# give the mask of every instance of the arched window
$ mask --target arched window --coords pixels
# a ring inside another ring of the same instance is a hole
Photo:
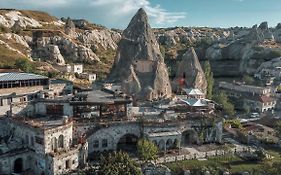
[[[29,145],[29,137],[26,133],[25,137],[25,141],[26,145]]]
[[[60,135],[58,139],[58,146],[59,148],[63,148],[64,146],[64,136],[62,135]]]
[[[57,148],[57,141],[56,137],[54,137],[51,139],[52,149],[52,150],[56,150]]]

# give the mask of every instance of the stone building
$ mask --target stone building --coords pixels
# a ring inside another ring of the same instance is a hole
[[[144,137],[150,140],[158,146],[160,151],[164,151],[194,144],[214,142],[221,142],[222,130],[222,121],[214,115],[203,116],[202,113],[189,111],[189,109],[179,111],[174,106],[168,105],[162,105],[167,107],[162,109],[151,107],[132,107],[132,99],[121,93],[103,90],[96,90],[92,91],[79,93],[74,96],[64,96],[52,99],[48,98],[39,98],[30,102],[25,113],[1,118],[0,123],[2,129],[0,133],[2,139],[0,147],[1,166],[1,172],[6,173],[19,173],[27,171],[37,174],[58,174],[74,171],[79,167],[84,166],[89,154],[89,159],[93,159],[99,153],[106,151],[122,150],[127,152],[136,153],[136,146],[139,139]]]
[[[44,175],[53,175],[60,174],[76,170],[79,166],[83,166],[86,164],[87,154],[87,143],[81,140],[74,142],[73,133],[73,121],[67,117],[58,117],[54,118],[48,117],[39,117],[33,118],[18,116],[6,117],[0,120],[1,124],[6,126],[1,131],[1,141],[0,148],[1,152],[0,157],[0,172],[5,174],[16,173],[28,173]]]
[[[66,72],[71,73],[76,73],[80,74],[83,73],[83,64],[67,64],[66,67]]]
[[[277,103],[276,99],[271,96],[273,96],[271,90],[271,88],[267,87],[261,87],[257,86],[247,85],[237,83],[233,83],[221,82],[219,84],[220,89],[224,90],[234,103],[236,108],[241,109],[249,109],[253,111],[261,112],[262,113],[267,111],[274,110]]]
[[[63,80],[49,80],[49,78],[44,76],[28,73],[18,73],[13,72],[9,73],[0,73],[0,116],[5,115],[9,112],[15,114],[22,112],[24,112],[28,105],[34,100],[38,98],[52,98],[73,93],[73,87],[72,82],[67,81]]]
[[[8,110],[9,112],[11,107],[13,104],[13,113],[17,113],[27,106],[28,102],[34,99],[39,91],[47,90],[49,86],[49,80],[47,77],[39,75],[24,73],[0,73],[0,115],[2,115],[7,114]]]

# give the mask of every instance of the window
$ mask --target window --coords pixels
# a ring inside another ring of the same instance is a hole
[[[3,99],[0,99],[0,106],[3,106]]]
[[[64,136],[62,135],[60,135],[58,139],[58,146],[59,148],[63,148],[64,146]]]
[[[13,99],[12,98],[8,98],[7,100],[7,104],[10,105],[13,101]]]
[[[65,168],[68,169],[70,168],[70,160],[66,160],[65,163]]]
[[[29,137],[26,133],[25,138],[25,142],[28,146],[29,144]]]
[[[20,102],[25,102],[26,101],[26,97],[21,97],[20,100]]]
[[[93,142],[93,146],[94,148],[98,148],[99,146],[99,140],[94,140]]]
[[[108,146],[108,144],[107,139],[103,139],[102,142],[102,147],[104,148]]]
[[[52,149],[53,150],[57,150],[57,141],[56,137],[54,137],[51,139]]]

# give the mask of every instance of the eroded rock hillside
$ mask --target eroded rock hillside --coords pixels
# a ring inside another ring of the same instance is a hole
[[[84,63],[87,71],[97,73],[102,76],[106,75],[111,67],[117,46],[117,44],[121,37],[120,33],[98,25],[92,24],[85,20],[58,19],[47,14],[48,13],[33,11],[22,11],[11,9],[2,9],[0,12],[0,50],[6,51],[0,54],[1,59],[0,62],[1,67],[12,67],[15,60],[25,58],[35,62],[33,64],[40,62],[48,63],[52,69],[59,69],[68,63]],[[6,60],[11,60],[10,62],[6,63]]]
[[[122,31],[109,29],[102,26],[90,23],[84,19],[79,20],[66,18],[59,19],[43,12],[9,9],[2,9],[0,12],[0,67],[15,67],[16,60],[21,59],[27,59],[38,66],[35,68],[46,71],[58,70],[67,63],[77,62],[85,64],[86,71],[97,73],[100,78],[104,78],[109,73],[113,63],[121,36]],[[251,28],[243,28],[237,27],[225,29],[219,28],[202,28],[180,27],[157,29],[152,29],[159,44],[159,48],[167,65],[170,78],[173,79],[177,78],[178,66],[183,61],[189,48],[193,47],[200,62],[206,60],[210,60],[215,77],[231,77],[240,76],[245,73],[254,73],[259,66],[265,62],[281,56],[281,23],[273,28],[269,28],[267,23],[264,22],[259,25],[255,25]]]

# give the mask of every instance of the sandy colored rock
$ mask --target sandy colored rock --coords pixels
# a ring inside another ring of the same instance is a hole
[[[204,92],[206,92],[207,86],[207,81],[205,77],[204,71],[203,71],[200,63],[196,53],[194,49],[192,48],[191,48],[183,55],[182,60],[178,65],[177,73],[174,82],[178,86],[182,86],[188,88],[197,88],[203,91]]]
[[[148,22],[147,16],[144,10],[140,9],[137,13],[132,19],[130,23],[124,32],[123,32],[121,40],[118,46],[117,52],[114,64],[108,79],[113,80],[121,82],[124,90],[131,95],[134,95],[135,98],[141,100],[147,100],[170,97],[171,95],[171,88],[168,74],[167,67],[164,62],[164,60],[160,52],[159,47],[154,34]]]

